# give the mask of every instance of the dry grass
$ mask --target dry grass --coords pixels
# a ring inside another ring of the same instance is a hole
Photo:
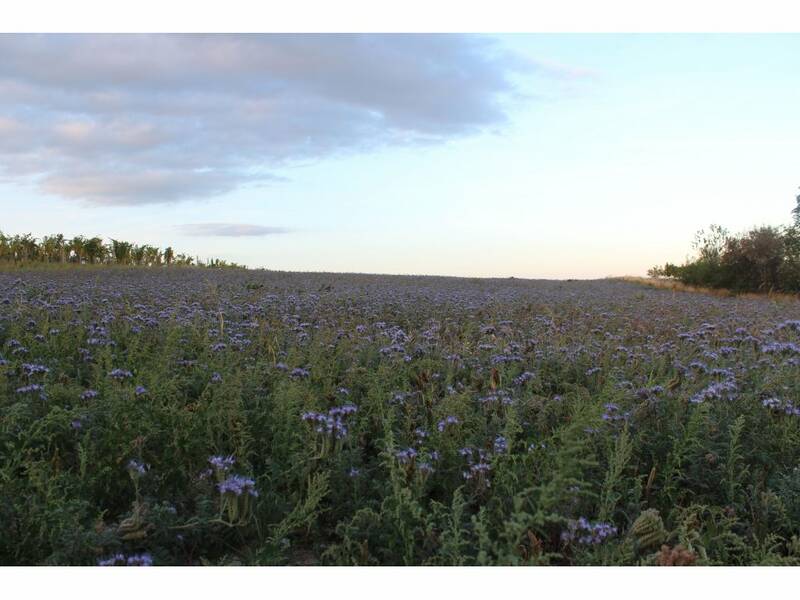
[[[739,293],[725,289],[719,289],[687,285],[681,282],[669,279],[629,276],[624,276],[617,279],[660,289],[670,290],[676,292],[700,293],[720,297],[734,297],[754,299],[769,299],[777,302],[790,304],[800,302],[800,294],[771,293]]]

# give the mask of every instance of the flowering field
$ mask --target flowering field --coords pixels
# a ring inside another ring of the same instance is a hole
[[[0,563],[94,565],[342,564],[441,565],[800,564],[800,304],[675,293],[618,281],[570,282],[275,273],[238,270],[108,268],[0,273]]]

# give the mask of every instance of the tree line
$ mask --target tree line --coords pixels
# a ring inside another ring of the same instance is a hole
[[[172,247],[160,248],[146,244],[138,244],[112,239],[107,243],[100,237],[91,237],[79,236],[67,238],[62,234],[47,235],[39,239],[29,234],[9,236],[0,231],[0,263],[12,263],[17,266],[34,263],[93,264],[111,264],[155,267],[166,266],[242,267],[235,263],[219,259],[202,260],[182,253],[177,255]]]
[[[649,276],[673,278],[689,285],[728,289],[741,292],[800,292],[800,195],[797,195],[795,207],[792,211],[793,223],[789,225],[754,227],[743,233],[733,235],[720,225],[713,225],[707,230],[697,232],[693,245],[695,256],[681,265],[667,263],[663,266],[655,266],[647,272]]]

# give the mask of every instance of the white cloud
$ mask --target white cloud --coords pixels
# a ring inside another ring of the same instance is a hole
[[[541,65],[506,52],[489,38],[457,35],[32,35],[2,34],[0,46],[0,172],[7,177],[32,177],[46,193],[99,205],[162,203],[220,195],[254,180],[253,172],[268,173],[299,160],[316,159],[344,151],[362,151],[383,145],[441,141],[505,123],[504,102],[515,93],[510,80],[515,74],[536,72],[548,77],[573,77],[581,74],[560,65]]]
[[[235,237],[256,236],[264,236],[277,234],[288,233],[288,229],[280,227],[274,227],[246,224],[222,223],[200,223],[196,224],[187,224],[179,226],[179,230],[186,235],[205,237],[212,236]]]

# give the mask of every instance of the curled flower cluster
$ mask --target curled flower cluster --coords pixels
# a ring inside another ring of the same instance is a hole
[[[606,403],[604,406],[604,412],[601,417],[603,420],[608,422],[625,421],[629,419],[630,415],[630,411],[621,412],[619,406],[614,403]]]
[[[734,397],[737,390],[736,382],[730,378],[726,380],[715,382],[702,389],[693,395],[689,400],[692,404],[699,404],[705,401],[722,399]]]
[[[97,561],[98,566],[153,566],[153,561],[152,556],[148,553],[135,554],[126,557],[123,553],[118,553],[108,558]]]
[[[225,457],[220,455],[216,455],[209,458],[208,462],[218,470],[221,471],[226,471],[230,469],[235,462],[235,458],[231,455]]]
[[[478,399],[479,403],[484,406],[497,405],[508,406],[514,403],[511,396],[506,390],[499,389],[491,393]]]
[[[404,465],[412,463],[419,453],[412,447],[408,447],[408,448],[395,452],[395,456],[400,463]]]
[[[310,370],[298,367],[293,369],[290,374],[290,377],[294,379],[299,379],[308,378],[310,375]]]
[[[535,373],[529,371],[525,371],[513,379],[513,384],[516,386],[522,386],[527,382],[535,378]]]
[[[22,368],[24,375],[31,376],[37,374],[45,374],[49,373],[49,368],[43,365],[36,364],[30,363],[23,363]]]
[[[308,422],[315,424],[315,432],[331,435],[337,439],[342,439],[348,435],[349,428],[345,420],[347,417],[357,412],[357,407],[352,404],[347,404],[340,407],[335,407],[331,409],[326,413],[321,413],[312,411],[304,412],[301,416],[302,420]]]
[[[145,474],[148,468],[142,462],[135,459],[131,459],[127,465],[127,469],[132,475],[136,475],[140,476]]]
[[[133,376],[132,372],[127,370],[117,368],[108,373],[110,377],[119,381],[132,378]]]
[[[217,485],[221,494],[230,493],[240,497],[244,492],[254,497],[258,497],[258,492],[255,488],[255,484],[254,480],[240,475],[232,475]]]
[[[39,392],[44,398],[44,386],[39,384],[31,384],[26,386],[20,387],[16,389],[16,393],[21,394],[25,394]]]
[[[791,342],[770,342],[762,346],[762,352],[766,354],[800,354],[800,347],[798,344]]]
[[[437,425],[438,432],[444,432],[448,427],[456,425],[460,423],[460,421],[457,417],[453,416],[448,416],[444,419],[439,421]]]
[[[639,388],[636,392],[636,397],[640,399],[645,400],[651,399],[654,397],[662,395],[665,391],[663,386],[659,385],[655,385],[655,386]]]
[[[466,447],[459,450],[460,455],[466,458],[468,469],[462,472],[462,477],[468,481],[474,481],[480,487],[490,488],[489,474],[493,468],[489,462],[490,456],[488,452],[480,448],[476,449]]]
[[[795,416],[800,416],[800,407],[795,406],[793,402],[775,397],[772,397],[762,400],[762,404],[764,407],[777,412],[782,412],[788,415]]]
[[[398,391],[393,393],[389,402],[392,404],[403,404],[407,401],[414,398],[415,394],[412,392],[406,392]]]
[[[575,542],[582,545],[594,545],[603,543],[605,540],[617,534],[617,528],[611,524],[602,522],[597,522],[593,523],[584,517],[578,519],[569,521],[567,530],[562,532],[561,536],[562,542]]]

